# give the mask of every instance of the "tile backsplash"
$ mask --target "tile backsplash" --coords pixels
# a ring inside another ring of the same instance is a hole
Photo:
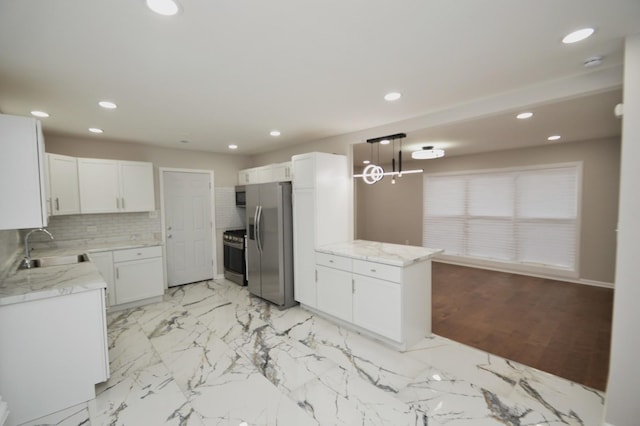
[[[235,206],[235,187],[215,187],[215,212],[216,228],[223,229],[244,228],[246,219],[245,218],[246,210]]]
[[[161,221],[159,213],[151,214],[147,212],[137,212],[135,213],[82,214],[76,215],[54,216],[49,219],[48,229],[58,241],[85,239],[128,240],[145,240],[161,238]],[[29,238],[33,241],[48,241],[48,237],[42,233],[35,233]],[[22,235],[29,230],[22,230]]]

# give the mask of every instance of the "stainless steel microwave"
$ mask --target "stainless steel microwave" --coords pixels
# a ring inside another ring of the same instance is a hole
[[[246,191],[245,186],[235,186],[235,200],[236,206],[241,207],[246,207]]]

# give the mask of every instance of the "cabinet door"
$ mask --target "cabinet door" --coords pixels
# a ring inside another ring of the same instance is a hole
[[[250,183],[249,180],[249,176],[248,171],[244,170],[240,170],[238,175],[238,179],[239,185],[245,185]]]
[[[55,154],[47,154],[50,189],[51,211],[52,215],[59,215],[76,214],[80,213],[80,204],[77,159],[73,157]]]
[[[115,296],[116,304],[126,303],[157,296],[161,296],[164,292],[163,267],[161,258],[153,258],[149,259],[115,263]]]
[[[93,262],[100,273],[105,280],[107,285],[107,289],[106,293],[107,297],[107,306],[111,306],[116,304],[115,293],[114,268],[112,251],[107,251],[108,252],[91,253],[90,256],[92,262]]]
[[[81,213],[106,213],[119,211],[120,199],[118,172],[118,167],[117,162],[112,160],[98,159],[78,158],[78,169]]]
[[[0,114],[0,202],[2,206],[0,210],[0,229],[20,229],[42,227],[46,227],[48,218],[46,204],[44,150],[44,143],[39,121],[31,118],[13,116]]]
[[[294,252],[294,297],[296,301],[316,308],[315,258],[315,243],[316,239],[315,232],[316,211],[315,202],[315,190],[310,190],[304,190],[294,191],[293,196],[293,222],[294,230],[293,234]]]
[[[121,200],[120,205],[121,211],[130,212],[147,211],[151,211],[155,210],[155,199],[153,175],[153,167],[152,163],[144,162],[137,162],[121,161],[119,164],[119,171],[121,182]]]
[[[352,320],[352,276],[350,272],[340,270],[321,266],[316,266],[317,274],[317,309],[336,317],[351,322]]]
[[[400,284],[369,277],[354,274],[353,315],[353,322],[357,325],[380,335],[399,342],[402,342],[402,328],[401,319],[402,305],[401,288]]]
[[[292,184],[294,189],[301,188],[314,188],[316,185],[316,153],[307,154],[297,155],[292,157],[292,167],[293,177]]]
[[[272,165],[272,177],[273,181],[279,182],[284,181],[292,181],[291,170],[291,162],[286,162],[284,163],[280,163]]]

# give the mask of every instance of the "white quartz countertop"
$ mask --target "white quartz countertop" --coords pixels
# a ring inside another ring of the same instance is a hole
[[[76,264],[45,267],[19,270],[18,266],[22,259],[21,253],[10,266],[8,271],[2,271],[0,282],[0,306],[36,300],[87,291],[106,287],[106,282],[92,262],[83,262]],[[37,244],[31,253],[33,259],[41,257],[60,256],[113,250],[161,245],[160,241],[156,240],[138,241],[115,241],[89,242],[84,241],[69,242],[65,241]]]
[[[435,249],[416,246],[401,245],[363,240],[355,240],[353,241],[345,242],[326,245],[316,248],[316,251],[324,253],[347,257],[396,266],[403,266],[429,259],[444,250],[440,249]]]

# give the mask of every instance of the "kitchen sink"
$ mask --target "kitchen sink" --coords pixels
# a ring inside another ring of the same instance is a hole
[[[58,256],[45,257],[32,259],[29,260],[29,266],[23,261],[20,265],[20,269],[36,268],[52,266],[59,266],[64,265],[75,264],[89,261],[89,258],[87,254],[83,253],[78,255]]]

